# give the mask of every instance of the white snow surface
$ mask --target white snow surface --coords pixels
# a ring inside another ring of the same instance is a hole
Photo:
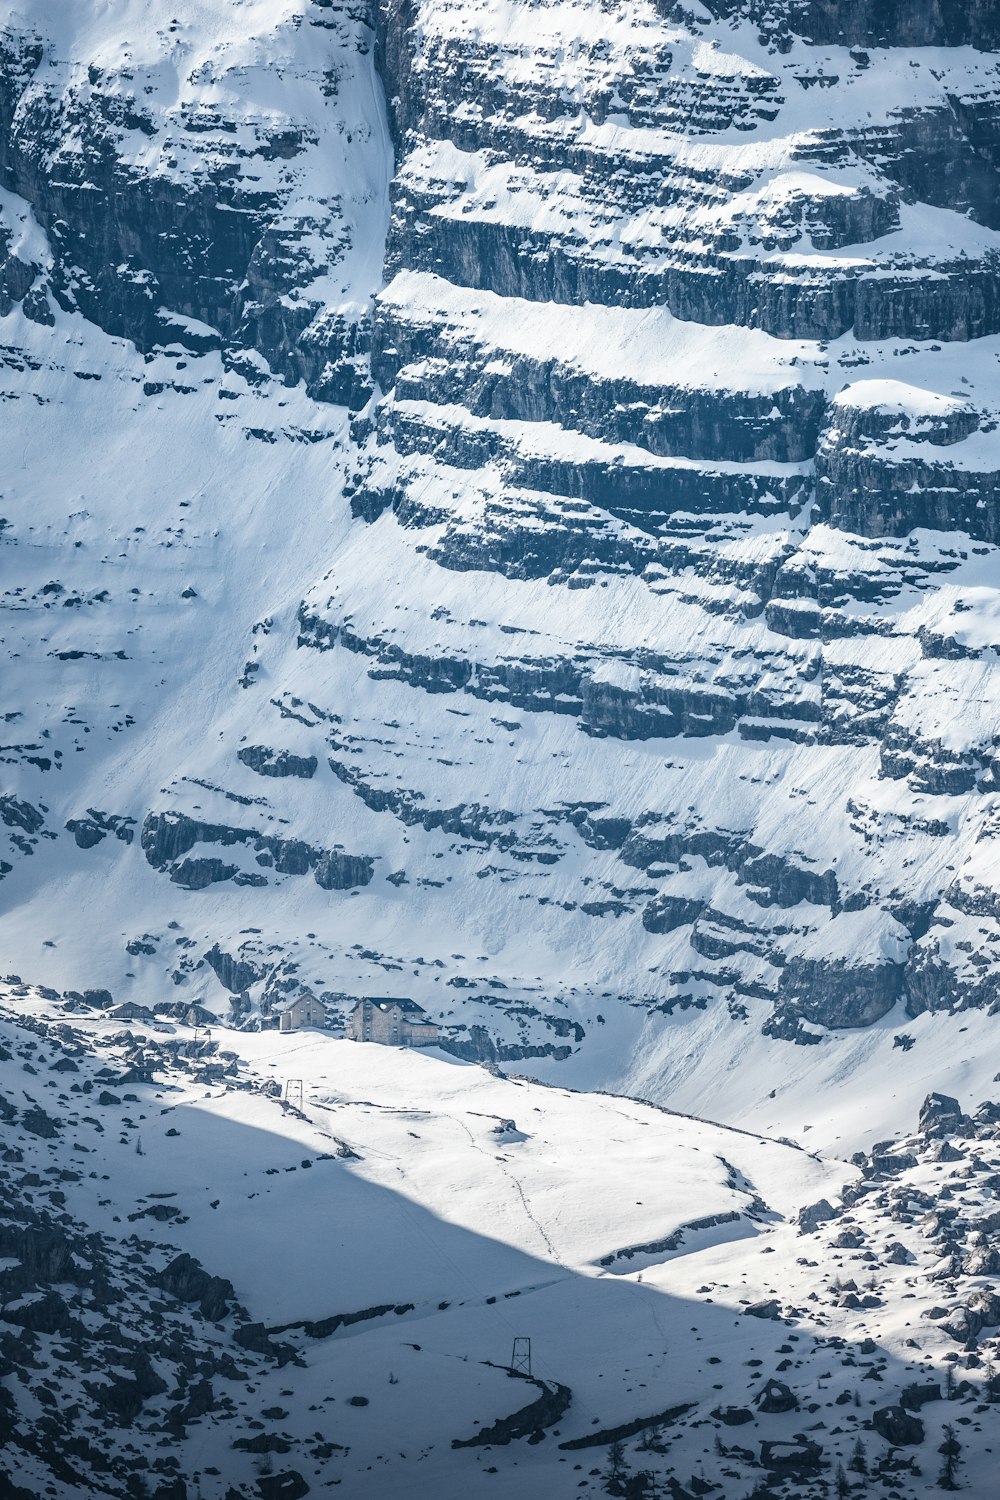
[[[872,1411],[965,1349],[928,1311],[989,1287],[994,1272],[937,1267],[935,1245],[889,1196],[844,1205],[855,1152],[909,1135],[928,1092],[954,1093],[969,1110],[996,1093],[994,966],[1000,960],[999,549],[954,530],[859,536],[816,518],[813,447],[785,456],[786,408],[815,402],[817,445],[855,422],[863,457],[944,492],[996,484],[999,340],[780,338],[754,327],[698,324],[657,306],[531,301],[404,265],[382,278],[393,156],[365,18],[294,0],[193,4],[17,5],[9,23],[45,37],[27,104],[90,102],[96,84],[148,109],[155,129],[116,136],[119,166],[142,182],[194,191],[221,175],[273,198],[303,271],[290,303],[364,329],[370,313],[433,343],[359,414],[313,399],[247,351],[239,362],[172,344],[143,353],[60,305],[43,326],[14,305],[0,320],[1,970],[4,982],[1,1083],[26,1175],[72,1161],[65,1212],[147,1268],[185,1251],[231,1283],[249,1318],[293,1340],[303,1364],[256,1370],[236,1403],[240,1433],[279,1408],[296,1468],[365,1500],[556,1500],[588,1490],[608,1450],[557,1446],[692,1402],[691,1421],[666,1424],[659,1468],[688,1482],[742,1436],[711,1413],[748,1402],[788,1359],[803,1410],[761,1417],[753,1442],[813,1430],[845,1462]],[[831,131],[857,128],[891,139],[907,109],[949,108],[997,89],[997,58],[968,49],[769,51],[749,23],[665,21],[653,4],[421,0],[414,37],[420,73],[453,41],[508,90],[511,155],[415,137],[396,164],[396,198],[426,195],[432,227],[524,231],[628,271],[718,253],[794,290],[856,275],[897,285],[977,272],[1000,247],[997,230],[897,192],[862,158],[821,159]],[[795,1043],[764,1033],[796,960],[842,973],[947,967],[949,989],[923,1010],[902,995],[870,1026],[803,1024]],[[451,1448],[535,1395],[505,1373],[514,1338],[529,1333],[540,1379],[572,1386],[572,1405],[543,1443]],[[343,1021],[358,997],[413,997],[456,1050],[500,1057],[494,1073],[445,1050],[410,1053],[344,1041]],[[132,1037],[178,1044],[182,1065],[84,1096],[38,1060],[69,1025],[88,1080],[100,1061],[121,1073]],[[175,1439],[206,1500],[259,1473],[216,1411]],[[45,285],[55,250],[27,201],[0,191],[4,246]],[[963,1139],[957,1164],[924,1143],[904,1192],[957,1194],[986,1170]],[[673,185],[671,201],[622,206],[581,164],[608,162]],[[711,458],[684,419],[703,397],[745,443],[780,456]],[[573,389],[565,420],[504,416],[504,384],[530,385],[547,397]],[[321,997],[330,1027],[286,1036],[267,1023],[301,986]],[[863,215],[875,196],[884,230],[862,244],[822,244],[823,216]],[[155,1024],[124,1023],[62,994],[102,988],[157,1012]],[[989,1437],[968,1442],[964,1481],[986,1500],[994,1471]],[[78,1132],[51,1145],[22,1125],[37,1098]],[[531,571],[532,550],[581,531],[593,548]],[[840,1216],[817,1240],[797,1233],[797,1212],[828,1197]],[[652,66],[654,106],[629,110],[616,88]],[[841,1305],[840,1274],[878,1281],[876,1306]],[[317,851],[364,867],[338,886],[315,879]],[[73,170],[82,147],[70,120],[45,168]],[[299,771],[274,777],[246,758],[254,749],[298,757]],[[155,861],[156,831],[194,826],[190,844]],[[730,111],[719,129],[692,124],[702,93]],[[168,1005],[204,1007],[212,1036],[196,1035]],[[575,164],[543,172],[517,133]],[[349,508],[381,487],[392,499],[367,523]],[[950,1407],[925,1411],[930,1464]],[[736,1500],[756,1478],[736,1455],[727,1481]],[[601,428],[636,401],[629,441]],[[488,104],[464,100],[453,116],[474,126]],[[837,1245],[844,1211],[865,1242]],[[769,860],[807,893],[787,900]],[[35,1394],[18,1384],[19,1411],[43,1415]],[[171,307],[178,332],[214,334]],[[366,1313],[326,1335],[303,1326]],[[776,1297],[781,1319],[743,1316]],[[22,1453],[19,1483],[43,1483]],[[994,1212],[982,1183],[974,1221]]]

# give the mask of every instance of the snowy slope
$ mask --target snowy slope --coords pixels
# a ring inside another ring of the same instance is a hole
[[[165,991],[249,1026],[304,984],[323,996],[335,1025],[359,994],[409,994],[428,1009],[456,1053],[652,1098],[846,1150],[905,1123],[928,1086],[961,1089],[974,1065],[952,1009],[987,1013],[996,1000],[997,234],[992,123],[999,94],[989,15],[874,18],[865,5],[824,6],[691,8],[434,4],[369,16],[317,3],[200,8],[182,18],[121,2],[98,11],[24,5],[8,17],[3,41],[2,204],[4,705],[0,936],[9,968],[48,985],[156,1002]],[[863,1098],[883,1065],[899,1080],[880,1126],[834,1098]]]
[[[427,0],[361,9],[329,0],[85,6],[20,0],[0,21],[0,973],[0,1483],[15,1496],[285,1499],[328,1490],[383,1500],[543,1499],[590,1493],[814,1499],[845,1482],[919,1500],[951,1464],[971,1495],[992,1494],[999,1341],[995,1015],[998,991],[1000,396],[1000,39],[994,7],[849,1]],[[345,1014],[371,994],[414,998],[441,1028],[442,1048],[421,1055],[342,1041]],[[275,1010],[305,988],[322,1000],[330,1029],[281,1035]],[[518,1336],[532,1337],[533,1383],[506,1370]],[[121,1001],[148,1006],[155,1021],[113,1018]]]
[[[2,995],[0,1085],[5,1134],[3,1260],[5,1387],[17,1412],[43,1420],[20,1428],[4,1452],[12,1480],[28,1493],[123,1494],[128,1471],[164,1497],[179,1476],[208,1496],[268,1494],[269,1477],[307,1492],[422,1496],[607,1494],[608,1446],[623,1428],[623,1465],[690,1493],[742,1494],[793,1459],[793,1494],[810,1498],[862,1446],[868,1466],[908,1498],[924,1495],[945,1421],[960,1420],[962,1476],[972,1494],[987,1495],[996,1408],[981,1402],[1000,1307],[977,1226],[990,1223],[997,1171],[996,1105],[971,1119],[939,1104],[921,1114],[921,1133],[850,1166],[773,1141],[627,1101],[499,1077],[445,1055],[357,1045],[314,1032],[288,1036],[118,1022],[16,986]],[[910,1385],[924,1387],[918,1422],[900,1449],[882,1430]],[[506,1374],[515,1336],[531,1336],[533,1387]],[[520,1436],[502,1420],[542,1400]],[[962,1353],[974,1317],[981,1353]],[[108,1473],[100,1456],[122,1452],[128,1461]],[[119,1331],[112,1339],[101,1309],[112,1306]],[[956,1405],[941,1401],[949,1366]],[[489,1440],[463,1445],[500,1420]],[[936,1198],[956,1211],[922,1212]]]

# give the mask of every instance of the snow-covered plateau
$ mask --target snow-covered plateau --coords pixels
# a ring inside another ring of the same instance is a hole
[[[686,1500],[997,1492],[1000,1326],[1000,425],[1000,7],[995,0],[100,0],[7,0],[0,31],[0,1496],[287,1500],[329,1489],[375,1500],[548,1500],[585,1493]],[[385,996],[419,1005],[438,1042],[419,1052],[345,1039],[355,1006]],[[520,1338],[532,1339],[531,1381],[510,1360]]]

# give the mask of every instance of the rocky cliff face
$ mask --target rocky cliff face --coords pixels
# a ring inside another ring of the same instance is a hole
[[[10,844],[8,881],[36,911],[17,963],[59,983],[72,952],[118,993],[164,983],[244,1019],[306,981],[331,1004],[389,987],[418,997],[462,1053],[581,1067],[604,1082],[635,1076],[631,1055],[664,1057],[686,1010],[723,1049],[762,1026],[775,1044],[1000,999],[997,863],[1000,256],[1000,43],[994,6],[821,0],[516,4],[414,0],[370,13],[293,0],[196,25],[121,5],[113,37],[67,8],[10,25],[1,50],[7,381],[39,466],[47,446],[77,444],[48,488],[16,491],[6,534],[19,661],[45,665],[45,703],[15,701],[17,767],[0,812]],[[125,914],[90,954],[95,874]],[[55,889],[71,890],[82,924],[50,936],[44,913]],[[125,452],[139,441],[147,472],[131,474]],[[240,973],[230,1001],[215,975]]]
[[[362,399],[366,387],[367,303],[381,256],[381,207],[390,166],[380,105],[367,61],[370,31],[363,17],[342,6],[253,3],[237,17],[220,12],[189,21],[167,15],[168,8],[116,6],[114,16],[86,16],[68,3],[14,13],[0,37],[0,183],[26,200],[53,247],[48,279],[36,288],[36,310],[43,296],[148,349],[158,344],[261,350],[278,372],[335,402]]]

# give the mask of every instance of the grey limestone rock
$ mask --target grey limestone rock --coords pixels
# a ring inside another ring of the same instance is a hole
[[[895,1446],[915,1446],[923,1442],[925,1434],[923,1422],[900,1405],[879,1408],[873,1415],[872,1422],[874,1428],[886,1441]]]

